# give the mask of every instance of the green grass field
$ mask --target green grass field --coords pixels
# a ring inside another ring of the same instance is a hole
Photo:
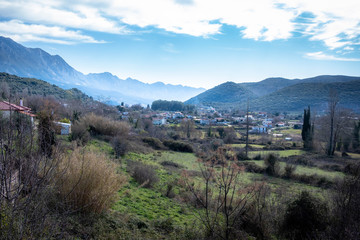
[[[231,147],[236,148],[245,148],[246,144],[230,144]],[[261,149],[265,147],[265,145],[251,144],[248,145],[253,148],[257,148]]]
[[[296,165],[296,169],[294,173],[296,174],[303,175],[313,175],[315,174],[319,176],[324,177],[330,180],[333,180],[338,178],[342,178],[344,177],[344,173],[335,171],[328,171],[314,167],[309,167],[298,165]],[[249,160],[245,162],[253,162],[258,165],[262,167],[266,166],[263,160]],[[281,170],[279,170],[283,172],[286,165],[286,163],[284,162],[279,162]]]
[[[185,153],[169,151],[155,151],[149,154],[130,153],[123,157],[120,163],[119,172],[121,172],[129,177],[129,183],[119,191],[119,199],[113,207],[114,211],[139,219],[147,224],[151,224],[155,221],[165,221],[171,218],[173,225],[181,228],[193,226],[196,221],[195,210],[192,206],[181,201],[184,189],[179,184],[179,180],[183,179],[182,171],[187,170],[195,174],[190,176],[196,183],[202,185],[203,181],[199,175],[199,171],[201,167],[197,157],[191,153]],[[246,172],[242,172],[239,176],[239,183],[245,186],[257,182],[262,182],[269,186],[272,190],[272,194],[279,195],[286,194],[289,199],[299,194],[304,190],[308,191],[322,199],[325,199],[330,190],[307,184],[275,177],[268,176],[264,174]],[[126,159],[142,162],[146,164],[151,165],[155,168],[159,181],[151,189],[142,187],[126,172]],[[294,173],[301,175],[316,175],[323,177],[331,181],[337,178],[341,178],[345,175],[340,172],[330,171],[298,165]],[[263,145],[259,145],[251,144],[252,147],[261,149],[261,151],[251,151],[249,156],[254,156],[260,154],[264,157],[266,154],[273,153],[283,157],[294,155],[300,155],[306,152],[296,149],[277,151],[266,151],[262,150]],[[89,148],[107,153],[109,156],[113,156],[111,145],[100,140],[92,140],[89,144]],[[172,199],[165,196],[168,184],[174,184],[173,191],[175,195]],[[164,161],[176,163],[177,167],[168,167],[161,164]],[[264,161],[248,160],[263,167]],[[281,172],[286,167],[286,162],[280,162]],[[244,144],[235,144],[231,147],[244,147]],[[357,157],[355,154],[350,157]]]
[[[263,157],[270,153],[275,154],[280,156],[278,157],[287,157],[297,155],[301,155],[306,153],[305,151],[296,149],[292,149],[290,150],[280,150],[258,151],[250,151],[249,154],[250,157],[253,157],[259,154]]]

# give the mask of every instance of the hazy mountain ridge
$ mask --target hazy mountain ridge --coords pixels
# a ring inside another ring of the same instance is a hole
[[[320,110],[326,108],[329,95],[329,89],[337,89],[340,100],[340,104],[345,107],[353,109],[360,113],[360,77],[355,77],[339,75],[323,75],[317,77],[302,79],[269,78],[259,82],[251,83],[239,83],[227,82],[228,86],[232,86],[224,95],[231,101],[225,101],[220,97],[212,93],[217,92],[221,92],[224,84],[222,84],[204,92],[199,95],[188,100],[186,103],[195,104],[211,105],[226,108],[232,108],[245,107],[247,95],[249,96],[251,109],[255,110],[272,111],[301,111],[309,105],[314,107]],[[247,91],[253,94],[244,94]],[[237,95],[243,94],[242,97]],[[197,99],[196,103],[193,99]],[[233,96],[238,96],[234,99]]]
[[[103,96],[112,97],[112,101],[131,103],[129,104],[141,103],[146,104],[160,98],[168,100],[179,100],[183,101],[204,91],[206,89],[188,87],[180,85],[175,85],[159,83],[148,84],[134,79],[128,78],[124,80],[108,72],[102,73],[93,73],[85,75],[71,67],[64,59],[57,55],[52,55],[38,48],[27,48],[19,44],[8,38],[0,37],[0,71],[5,72],[23,77],[31,77],[41,79],[65,88],[69,88],[76,87],[85,91],[89,94],[96,98]],[[109,92],[116,92],[119,94],[111,94],[107,96]]]

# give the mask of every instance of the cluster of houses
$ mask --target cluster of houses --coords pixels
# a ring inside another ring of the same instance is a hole
[[[201,107],[196,110],[195,114],[191,115],[180,112],[158,112],[154,111],[145,113],[137,117],[144,119],[150,119],[154,125],[165,125],[171,123],[179,123],[183,121],[192,120],[198,125],[207,126],[220,126],[243,125],[249,121],[250,133],[256,133],[260,134],[271,133],[271,129],[277,127],[289,127],[301,129],[303,124],[298,121],[289,121],[284,114],[280,114],[277,116],[270,116],[265,112],[258,112],[247,115],[239,115],[235,116],[234,114],[230,115],[230,113],[221,113],[217,112],[215,108],[211,107]],[[127,120],[129,113],[127,112],[122,112],[122,118]]]
[[[170,123],[179,123],[183,121],[192,120],[197,124],[204,126],[219,126],[242,125],[249,123],[250,133],[257,133],[262,134],[267,133],[271,133],[271,129],[275,127],[283,127],[288,126],[297,129],[302,129],[302,123],[298,121],[285,121],[285,116],[281,114],[275,117],[268,117],[268,113],[264,112],[253,113],[248,115],[236,116],[228,114],[222,114],[218,112],[212,107],[202,107],[197,109],[196,114],[192,115],[186,114],[182,112],[148,112],[138,116],[142,119],[150,119],[154,125],[164,125]],[[9,116],[11,111],[26,115],[31,119],[33,124],[35,115],[31,113],[31,109],[27,107],[23,106],[23,102],[21,99],[19,105],[4,101],[0,101],[0,110],[3,116]],[[71,133],[71,123],[55,122],[60,128],[59,134],[66,135]],[[122,119],[129,119],[129,112],[121,112]]]

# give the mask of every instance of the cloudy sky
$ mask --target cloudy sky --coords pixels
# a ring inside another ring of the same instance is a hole
[[[209,88],[227,81],[242,82],[259,81],[269,77],[303,78],[326,74],[339,74],[360,76],[360,0],[192,0],[55,0],[0,0],[0,35],[9,37],[27,47],[39,47],[52,54],[59,54],[72,66],[83,73],[110,72],[123,79],[130,77],[149,83],[160,81],[167,83]]]

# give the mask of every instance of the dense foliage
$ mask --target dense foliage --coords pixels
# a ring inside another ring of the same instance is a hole
[[[161,100],[157,100],[153,102],[151,106],[151,109],[155,111],[157,110],[164,111],[193,111],[195,107],[192,105],[186,105],[183,103],[179,101],[173,101]]]

